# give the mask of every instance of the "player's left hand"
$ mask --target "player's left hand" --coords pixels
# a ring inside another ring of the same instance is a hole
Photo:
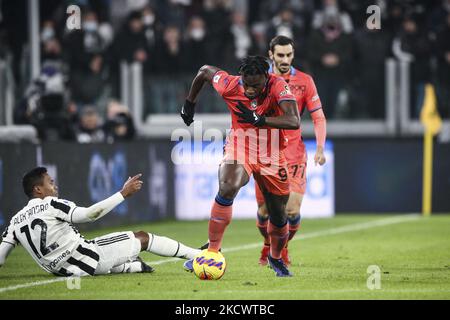
[[[140,179],[142,175],[143,174],[138,174],[136,175],[128,178],[128,179],[124,184],[121,191],[120,191],[123,197],[126,198],[132,195],[137,192],[141,189],[143,183]]]
[[[322,165],[321,166],[325,164],[326,160],[323,150],[323,147],[317,147],[316,153],[314,159],[315,165],[320,164],[318,165]]]
[[[186,99],[184,104],[181,109],[180,114],[184,122],[187,126],[191,126],[190,125],[194,120],[193,121],[195,110],[195,103],[192,102]]]
[[[235,114],[240,118],[239,123],[249,123],[257,127],[259,127],[265,125],[265,117],[261,115],[259,115],[254,111],[252,111],[246,107],[239,101],[237,105],[235,106],[242,112],[238,112],[234,111]]]

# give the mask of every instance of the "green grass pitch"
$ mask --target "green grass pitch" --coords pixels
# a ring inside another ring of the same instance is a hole
[[[0,271],[0,299],[108,299],[209,300],[324,299],[450,299],[450,215],[435,215],[429,218],[413,215],[339,215],[334,218],[327,219],[303,220],[301,229],[289,246],[292,262],[291,270],[295,276],[291,278],[277,278],[269,267],[261,267],[257,263],[261,246],[261,238],[253,220],[234,220],[228,228],[223,243],[224,254],[227,262],[227,271],[220,281],[202,281],[182,269],[183,260],[159,257],[145,252],[140,256],[157,270],[151,274],[124,274],[81,278],[80,289],[69,290],[65,280],[45,273],[35,263],[22,247],[16,248]],[[150,224],[130,226],[84,233],[86,238],[122,230],[143,230],[173,238],[195,247],[204,243],[207,238],[207,221],[184,222],[180,221],[167,221]],[[368,274],[367,269],[371,264],[380,267],[380,289],[367,289]]]

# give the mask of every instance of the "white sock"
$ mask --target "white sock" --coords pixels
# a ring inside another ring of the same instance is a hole
[[[153,234],[149,233],[149,242],[148,247],[146,251],[162,256],[169,257],[177,257],[181,258],[190,259],[194,258],[201,250],[188,247],[181,243],[172,239],[165,237],[158,236]]]
[[[134,261],[125,263],[118,266],[114,267],[110,270],[112,274],[113,273],[137,273],[142,272],[142,264],[140,261],[136,260]]]

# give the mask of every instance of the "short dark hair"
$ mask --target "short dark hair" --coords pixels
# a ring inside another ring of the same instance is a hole
[[[294,49],[294,41],[290,38],[285,36],[281,36],[281,35],[273,38],[270,42],[269,47],[273,54],[275,46],[278,45],[283,46],[291,44]]]
[[[239,68],[239,73],[242,75],[264,75],[268,76],[268,71],[270,67],[269,63],[265,57],[259,56],[249,56],[245,58],[244,58]]]
[[[36,167],[28,172],[23,176],[22,183],[24,192],[30,199],[33,198],[33,190],[36,185],[41,185],[43,182],[43,176],[47,173],[47,169],[44,167]]]

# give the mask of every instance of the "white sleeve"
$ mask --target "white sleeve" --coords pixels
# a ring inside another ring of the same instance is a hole
[[[15,246],[9,242],[3,241],[0,245],[0,267],[5,264],[6,259]]]
[[[75,223],[79,223],[92,222],[98,220],[124,201],[124,198],[119,191],[110,197],[87,208],[81,207],[76,207],[73,211],[71,217],[71,222]]]
[[[1,236],[2,238],[2,243],[8,243],[13,246],[17,245],[18,241],[15,235],[13,225],[11,222],[5,229]]]
[[[57,219],[63,220],[69,222],[71,222],[71,218],[70,218],[75,208],[77,207],[76,204],[70,201],[64,199],[60,199],[55,197],[52,197],[50,201],[50,205],[52,206],[54,210],[50,211],[56,216]]]

